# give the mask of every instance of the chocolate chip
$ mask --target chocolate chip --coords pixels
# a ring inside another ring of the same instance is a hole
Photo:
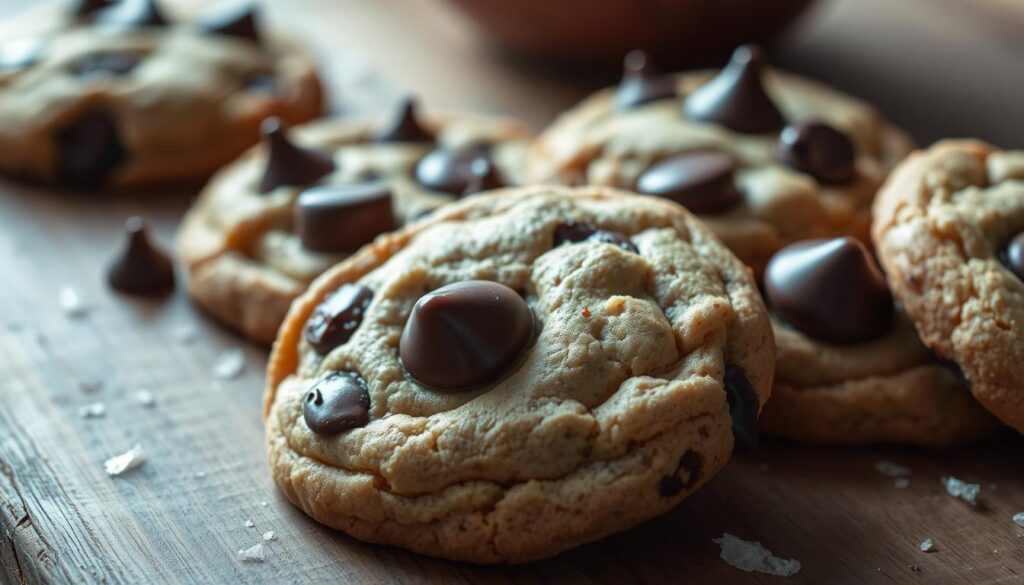
[[[366,182],[362,183],[329,185],[310,188],[301,193],[294,208],[294,220],[295,230],[306,248],[323,252],[339,252],[352,251],[371,241],[379,234],[393,230],[396,226],[392,204],[392,191],[384,182]]]
[[[1024,231],[1011,239],[1001,252],[1000,258],[1005,266],[1011,270],[1019,279],[1024,280]]]
[[[616,109],[621,110],[628,110],[651,102],[673,97],[677,95],[675,79],[658,71],[650,62],[648,55],[644,51],[634,50],[625,56],[623,77],[616,91],[614,100]]]
[[[618,232],[600,229],[591,223],[568,220],[559,224],[555,229],[553,238],[555,247],[568,243],[577,243],[586,241],[606,243],[611,244],[629,252],[636,254],[640,253],[627,236]]]
[[[244,87],[252,91],[273,94],[277,94],[280,89],[280,83],[278,77],[271,73],[256,73],[245,78],[243,83]]]
[[[307,391],[303,403],[303,417],[309,429],[319,435],[335,435],[347,430],[363,426],[369,421],[370,398],[367,384],[359,374],[348,371],[330,373],[316,383]]]
[[[263,121],[261,129],[268,154],[266,166],[260,182],[259,189],[261,193],[267,193],[280,186],[305,186],[315,182],[332,172],[336,167],[330,155],[311,149],[300,147],[290,141],[280,120],[274,116]]]
[[[702,476],[703,461],[699,453],[689,449],[679,459],[675,472],[671,475],[662,477],[659,490],[662,497],[675,497],[684,490],[688,490],[695,486]],[[680,476],[685,473],[685,477]]]
[[[78,17],[83,17],[88,16],[98,11],[106,8],[116,3],[116,0],[78,0],[78,1],[72,10],[72,14]]]
[[[361,323],[374,295],[372,290],[363,284],[346,283],[326,298],[317,306],[305,325],[304,332],[305,339],[319,354],[325,355],[335,348],[347,342]]]
[[[486,281],[464,281],[444,286],[421,297],[415,305],[403,331],[399,346],[400,357],[408,375],[418,383],[443,391],[459,392],[472,389],[495,379],[512,364],[531,339],[533,328],[532,313],[523,299],[512,289],[502,284]]]
[[[162,251],[153,246],[144,222],[138,217],[133,216],[126,220],[124,228],[126,237],[125,245],[110,266],[107,275],[110,286],[119,291],[130,294],[144,296],[161,296],[173,290],[175,281],[174,272],[170,258]]]
[[[781,162],[794,169],[810,175],[820,182],[826,184],[840,184],[849,182],[855,175],[855,154],[853,142],[844,133],[825,123],[813,121],[806,121],[789,125],[780,133],[778,151]]]
[[[490,166],[490,161],[486,150],[476,147],[461,149],[439,148],[429,153],[420,160],[416,167],[414,174],[417,182],[428,189],[455,195],[461,195],[467,192],[472,183],[477,180],[474,175],[473,164],[478,160],[484,160]]]
[[[745,372],[740,366],[728,365],[725,370],[724,377],[724,384],[730,413],[735,444],[734,451],[746,453],[756,450],[758,443],[758,416],[760,403],[757,395],[746,376]]]
[[[735,163],[729,155],[716,151],[697,151],[680,154],[658,162],[641,174],[637,181],[636,189],[640,193],[668,198],[682,205],[693,213],[707,215],[722,213],[738,204],[742,198],[734,182]]]
[[[99,74],[124,75],[132,71],[141,61],[141,57],[133,53],[121,51],[106,51],[88,54],[76,60],[69,65],[69,71],[76,76],[83,77]]]
[[[759,134],[777,131],[785,125],[785,119],[764,88],[762,76],[766,64],[761,48],[751,45],[744,45],[735,50],[728,65],[715,77],[691,93],[684,103],[684,114],[694,120],[719,124],[738,132],[748,134]]]
[[[414,142],[433,143],[435,139],[434,135],[422,126],[418,119],[416,100],[408,96],[400,102],[397,110],[397,114],[391,122],[375,134],[373,140],[379,142]]]
[[[482,156],[473,160],[470,164],[470,171],[471,177],[467,185],[461,194],[463,197],[481,192],[502,188],[508,185],[498,171],[496,166],[491,159]]]
[[[893,313],[893,301],[884,277],[864,245],[853,238],[846,237],[827,240],[810,240],[790,245],[776,253],[767,265],[764,278],[766,296],[774,312],[790,325],[809,336],[829,343],[844,344],[863,342],[878,337],[889,328]]]
[[[118,135],[116,124],[110,114],[102,110],[88,110],[68,125],[57,131],[55,135],[57,175],[60,182],[74,187],[94,187],[104,182],[110,173],[128,158]]]
[[[41,39],[33,38],[6,42],[0,46],[0,73],[7,73],[26,68],[38,62],[42,57],[45,51],[46,43]]]
[[[166,26],[168,22],[155,0],[123,0],[96,11],[93,17],[93,23],[120,28],[134,28]]]
[[[231,2],[222,2],[217,4],[215,8],[205,13],[198,24],[200,29],[210,34],[230,36],[258,43],[261,41],[256,22],[257,6],[250,0],[239,0]]]

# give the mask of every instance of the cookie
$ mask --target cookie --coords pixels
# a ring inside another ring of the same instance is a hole
[[[974,400],[956,367],[943,362],[924,346],[908,316],[894,301],[883,276],[864,244],[850,237],[797,242],[783,249],[770,260],[764,279],[766,298],[771,311],[777,350],[776,370],[771,399],[762,413],[761,427],[766,433],[814,444],[859,444],[890,443],[943,447],[975,441],[993,433],[999,423]]]
[[[49,17],[39,32],[26,37],[21,27],[7,27],[18,37],[0,36],[0,172],[78,188],[119,187],[204,178],[257,142],[260,121],[271,115],[296,123],[316,118],[322,111],[321,89],[311,55],[293,41],[264,31],[253,3],[223,3],[189,21],[172,19],[155,0],[122,0],[118,2],[81,2]],[[35,25],[43,16],[31,13],[27,25]]]
[[[1006,424],[1024,433],[1024,249],[1024,152],[1003,151],[977,141],[945,141],[912,156],[896,170],[881,192],[875,206],[876,221],[872,231],[879,255],[895,297],[902,302],[927,346],[960,366],[976,399]]]
[[[374,238],[465,194],[517,182],[531,132],[515,121],[455,114],[431,116],[420,121],[413,101],[406,99],[388,119],[340,119],[316,122],[300,128],[288,129],[272,118],[265,124],[263,142],[215,176],[184,219],[177,238],[177,254],[188,270],[188,289],[193,298],[214,317],[257,341],[270,344],[291,303],[316,276]]]
[[[770,390],[774,352],[769,321],[755,284],[744,266],[698,221],[676,204],[601,187],[536,186],[497,191],[444,207],[427,220],[381,238],[321,276],[293,306],[273,347],[264,406],[270,465],[277,485],[291,501],[317,520],[366,541],[396,545],[428,555],[481,563],[531,561],[591,541],[669,510],[717,473],[737,446],[756,443],[756,417]]]
[[[759,276],[771,255],[785,245],[803,239],[850,235],[869,241],[870,203],[889,171],[910,149],[910,141],[902,131],[887,124],[871,106],[811,81],[767,68],[758,47],[747,46],[737,49],[730,63],[722,70],[669,75],[656,72],[641,52],[626,57],[624,76],[619,86],[598,92],[559,117],[539,138],[528,157],[527,176],[530,181],[616,186],[677,201],[699,216]]]

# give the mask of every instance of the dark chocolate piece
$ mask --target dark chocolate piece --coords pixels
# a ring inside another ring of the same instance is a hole
[[[639,253],[628,237],[621,233],[597,228],[594,224],[583,222],[577,222],[573,220],[567,220],[556,227],[554,233],[554,247],[569,243],[577,243],[587,241],[599,242],[611,244],[629,252],[637,254]]]
[[[107,74],[117,76],[125,75],[131,72],[141,61],[141,57],[135,53],[120,51],[106,51],[88,54],[69,64],[69,71],[75,76],[84,77],[100,74]]]
[[[729,63],[713,78],[692,92],[685,101],[683,108],[685,115],[694,120],[719,124],[740,133],[759,134],[779,131],[785,124],[784,117],[765,90],[762,77],[766,65],[763,51],[755,45],[745,45],[736,49]]]
[[[659,487],[660,496],[668,498],[678,496],[682,491],[691,489],[699,482],[702,476],[703,464],[702,456],[694,450],[687,449],[679,459],[675,472],[671,475],[662,477]]]
[[[318,435],[336,435],[344,431],[363,426],[368,422],[370,404],[369,391],[365,381],[358,373],[347,371],[330,373],[310,387],[304,398],[302,411],[304,419],[309,429]]]
[[[663,74],[652,65],[646,52],[639,50],[635,50],[627,54],[624,60],[624,70],[622,79],[616,90],[614,99],[616,110],[629,110],[651,102],[673,97],[677,95],[675,79],[671,76]]]
[[[304,186],[312,184],[335,170],[333,158],[329,155],[316,150],[298,146],[291,142],[280,120],[274,116],[264,120],[261,128],[264,143],[268,153],[266,166],[259,187],[260,193],[267,193],[280,186]]]
[[[473,147],[458,150],[445,148],[439,148],[429,153],[422,158],[417,165],[414,173],[417,182],[428,189],[455,195],[465,195],[473,182],[479,182],[474,173],[474,165],[478,160],[482,160],[491,168],[489,155],[486,149],[479,147]]]
[[[707,215],[722,213],[737,205],[742,198],[734,182],[735,163],[730,155],[716,151],[696,151],[677,155],[654,164],[638,178],[636,188],[640,193],[668,198],[682,205],[693,213]]]
[[[497,189],[508,186],[507,182],[503,179],[496,166],[490,158],[484,156],[480,156],[470,162],[470,178],[461,196],[466,196],[486,191]]]
[[[742,367],[734,365],[727,365],[724,374],[724,384],[732,422],[732,427],[734,438],[734,451],[742,453],[748,453],[757,449],[759,437],[758,432],[758,418],[760,403],[758,396],[748,380]]]
[[[1024,232],[1018,234],[1012,238],[1004,248],[1000,256],[1003,263],[1008,269],[1020,279],[1024,281]]]
[[[72,10],[72,14],[77,17],[87,17],[100,10],[105,9],[115,4],[117,0],[78,0],[73,9]]]
[[[435,139],[434,135],[421,124],[418,118],[416,99],[408,97],[400,102],[395,116],[391,122],[374,135],[374,140],[380,142],[434,143]]]
[[[373,298],[373,291],[366,286],[354,283],[346,283],[328,296],[316,307],[306,323],[304,330],[305,339],[320,355],[325,355],[335,348],[347,342],[361,323]]]
[[[781,162],[794,169],[810,175],[823,184],[840,184],[849,182],[856,176],[854,144],[846,134],[825,123],[813,121],[805,121],[789,125],[780,133],[778,151]]]
[[[334,253],[352,251],[371,241],[379,234],[394,230],[396,226],[392,204],[392,192],[386,183],[376,181],[350,184],[336,184],[313,187],[301,193],[294,208],[294,227],[305,247],[317,251]]]
[[[59,181],[69,186],[86,188],[98,186],[106,180],[110,173],[127,159],[127,155],[119,136],[115,122],[108,112],[101,110],[88,110],[69,124],[56,132],[55,137],[57,176]]]
[[[199,27],[204,31],[211,34],[229,36],[251,41],[258,44],[261,40],[257,24],[257,5],[250,0],[238,0],[230,2],[220,2],[212,9],[204,14],[199,23]]]
[[[125,245],[110,266],[107,272],[108,282],[112,288],[125,293],[142,296],[163,296],[174,289],[175,279],[172,262],[167,254],[153,246],[145,224],[141,218],[134,216],[126,220],[124,228],[126,237]]]

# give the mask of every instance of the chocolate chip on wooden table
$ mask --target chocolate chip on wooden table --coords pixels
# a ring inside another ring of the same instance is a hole
[[[489,157],[481,156],[473,160],[470,164],[470,178],[464,190],[462,191],[461,196],[466,196],[486,191],[497,189],[508,186],[508,183],[502,177],[493,161]]]
[[[69,65],[69,71],[80,78],[100,74],[107,74],[115,76],[127,75],[141,62],[141,57],[134,53],[122,51],[105,51],[88,54],[76,60]]]
[[[363,426],[369,421],[370,398],[367,385],[363,377],[354,372],[342,371],[328,374],[310,387],[304,398],[302,408],[304,421],[310,430],[319,435],[335,435],[347,430]]]
[[[683,107],[685,115],[694,120],[719,124],[737,132],[748,134],[761,134],[780,130],[786,124],[783,116],[765,89],[762,77],[766,64],[763,52],[758,46],[744,45],[735,50],[729,63],[713,78],[692,92],[685,101]]]
[[[608,230],[600,229],[588,222],[579,222],[572,220],[568,220],[556,225],[553,237],[555,247],[570,243],[577,243],[586,241],[608,243],[632,253],[639,253],[628,237],[621,233]]]
[[[116,290],[130,294],[144,296],[161,296],[174,289],[175,279],[172,262],[165,252],[156,248],[152,243],[146,226],[141,218],[133,216],[126,220],[124,228],[126,237],[124,246],[109,267],[107,277],[109,285]]]
[[[117,0],[78,0],[72,10],[72,14],[79,17],[88,16],[100,10],[104,9],[117,3]]]
[[[324,252],[340,252],[353,251],[374,239],[377,235],[395,229],[396,225],[392,203],[392,191],[385,183],[377,181],[359,183],[326,185],[309,188],[300,194],[294,208],[294,226],[304,246],[309,249]]]
[[[640,193],[668,198],[682,205],[693,213],[708,215],[721,213],[730,209],[739,203],[742,198],[734,182],[735,164],[730,155],[716,151],[696,151],[676,155],[658,162],[641,174],[637,181],[636,190]]]
[[[212,9],[203,14],[198,23],[200,29],[210,34],[230,36],[251,41],[259,44],[261,41],[256,21],[257,7],[255,3],[250,0],[236,0],[227,2],[220,2]]]
[[[1024,232],[1021,232],[1011,239],[1004,247],[1000,254],[1000,258],[1005,266],[1019,279],[1024,280]]]
[[[67,186],[86,188],[98,186],[108,178],[109,174],[127,159],[126,151],[119,137],[115,121],[109,113],[103,110],[88,110],[55,133],[56,164],[58,180]]]
[[[433,143],[435,139],[434,134],[425,128],[418,119],[417,104],[415,99],[411,97],[405,97],[399,104],[393,119],[373,136],[374,141],[383,142]]]
[[[373,291],[366,286],[354,283],[346,283],[322,301],[315,309],[307,321],[304,330],[304,338],[319,354],[324,355],[347,342],[361,323],[374,295]]]
[[[625,56],[623,77],[616,90],[614,100],[616,109],[623,110],[629,110],[651,102],[673,97],[677,95],[675,79],[671,76],[663,74],[655,68],[646,52],[639,50],[634,50]]]
[[[675,472],[671,475],[662,477],[659,486],[659,492],[662,497],[674,497],[678,495],[684,490],[688,490],[694,487],[702,478],[703,461],[699,453],[688,448],[679,459]]]
[[[120,28],[134,28],[166,26],[168,21],[155,0],[122,0],[91,13],[93,22],[99,25],[105,25]]]
[[[466,194],[471,185],[475,181],[479,181],[475,176],[473,165],[479,160],[483,160],[491,167],[491,163],[487,149],[478,145],[461,149],[443,148],[435,149],[423,157],[418,163],[414,171],[414,175],[418,183],[428,189],[455,195]]]
[[[304,186],[312,184],[330,173],[335,169],[333,158],[328,154],[312,149],[298,146],[289,139],[281,121],[275,117],[265,119],[261,127],[263,141],[268,153],[266,166],[259,185],[260,193],[267,193],[280,186]]]
[[[42,38],[28,38],[5,42],[0,45],[0,74],[14,72],[28,67],[38,62],[45,52],[46,44]]]
[[[496,379],[513,363],[532,338],[533,318],[530,309],[518,293],[505,285],[488,281],[463,281],[444,286],[421,297],[414,306],[400,339],[399,354],[405,370],[413,380],[425,386],[442,391],[455,392],[471,390]]]
[[[854,238],[844,237],[826,240],[809,240],[787,246],[774,255],[767,265],[764,278],[765,292],[771,309],[788,324],[809,336],[828,343],[849,344],[867,341],[880,336],[889,329],[893,314],[893,300],[883,275],[865,246]]]
[[[840,184],[850,182],[855,176],[855,152],[853,143],[845,133],[825,123],[816,121],[804,121],[788,125],[780,134],[778,149],[780,161],[793,169],[809,174],[823,184]]]
[[[738,452],[751,452],[758,447],[758,417],[760,402],[744,371],[740,366],[727,365],[724,374],[724,384],[730,413],[735,444],[734,450]]]

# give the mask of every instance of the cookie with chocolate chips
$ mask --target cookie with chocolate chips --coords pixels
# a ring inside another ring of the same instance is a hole
[[[481,563],[532,561],[619,531],[671,509],[721,470],[734,450],[756,445],[758,412],[768,397],[775,357],[770,322],[756,286],[747,269],[695,217],[668,201],[600,187],[537,186],[507,190],[442,207],[423,221],[381,238],[328,271],[294,304],[274,344],[264,405],[270,467],[283,494],[315,519],[366,541],[395,545],[428,555]],[[329,316],[334,334],[325,336],[325,316]]]
[[[760,424],[766,433],[814,444],[858,444],[891,443],[943,447],[982,439],[999,425],[973,398],[955,366],[940,360],[924,346],[902,308],[896,305],[880,270],[864,245],[851,237],[796,242],[782,249],[769,261],[764,277],[764,289],[774,328],[777,348],[776,373],[770,402],[765,407]]]
[[[894,295],[903,304],[927,347],[960,367],[976,399],[1003,422],[1024,433],[1024,253],[1024,152],[1003,151],[978,141],[946,141],[911,156],[894,173],[880,192],[875,205],[874,241]]]
[[[394,111],[379,118],[320,121],[303,127],[287,128],[280,120],[269,118],[263,122],[263,143],[215,176],[185,218],[177,239],[178,254],[188,270],[188,291],[210,314],[259,342],[271,343],[291,301],[320,273],[377,237],[466,194],[516,183],[531,134],[525,127],[511,120],[463,115],[420,115],[414,100],[403,98]]]
[[[912,147],[905,133],[885,122],[871,106],[816,83],[768,68],[760,48],[747,45],[736,50],[730,63],[721,70],[669,75],[657,72],[641,52],[626,57],[624,77],[618,87],[600,91],[562,115],[539,137],[528,157],[526,174],[529,181],[613,186],[674,200],[702,217],[714,231],[759,277],[771,255],[784,246],[797,240],[851,235],[868,242],[871,200],[890,170]]]
[[[30,11],[22,19],[6,23],[0,34],[0,169],[2,173],[83,189],[132,186],[205,178],[258,141],[260,121],[271,114],[294,124],[316,118],[323,110],[321,88],[312,56],[294,41],[265,30],[255,2],[224,0],[182,18],[168,14],[159,0],[117,0],[106,2],[82,1]]]

